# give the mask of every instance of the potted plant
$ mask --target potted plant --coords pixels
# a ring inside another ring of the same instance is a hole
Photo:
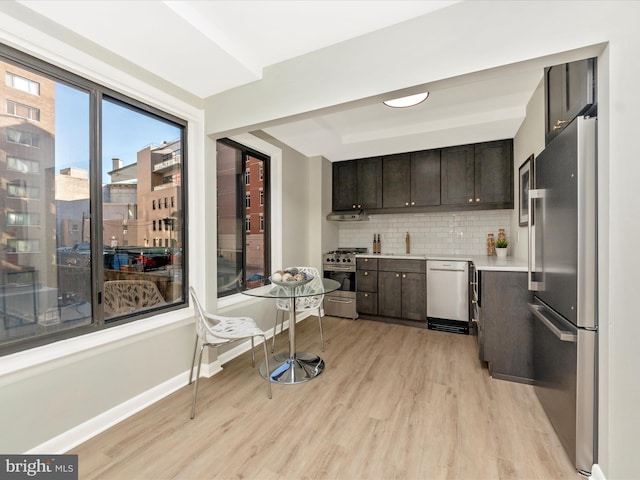
[[[497,257],[502,258],[506,257],[507,253],[508,241],[503,239],[498,239],[495,244]]]

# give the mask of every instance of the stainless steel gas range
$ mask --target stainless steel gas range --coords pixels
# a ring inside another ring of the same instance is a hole
[[[355,247],[351,248],[340,248],[334,251],[327,252],[323,256],[323,277],[338,281],[341,285],[339,289],[331,293],[325,295],[324,306],[325,315],[356,319],[358,315],[356,307],[356,255],[360,253],[367,253],[367,248]]]

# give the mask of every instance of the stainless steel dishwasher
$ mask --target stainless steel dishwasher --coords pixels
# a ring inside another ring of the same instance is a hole
[[[451,261],[427,260],[427,317],[429,329],[446,331],[465,334],[469,334],[469,264],[465,261]]]

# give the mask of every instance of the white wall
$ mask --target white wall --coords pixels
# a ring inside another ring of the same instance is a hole
[[[545,128],[544,109],[544,85],[542,81],[534,93],[527,107],[526,117],[514,140],[514,203],[515,207],[511,225],[512,236],[511,243],[513,255],[520,258],[527,258],[528,242],[528,228],[519,226],[520,191],[519,182],[519,167],[533,154],[535,158],[544,149],[545,143],[544,132]]]
[[[640,202],[636,201],[640,162],[636,162],[636,113],[640,104],[640,90],[636,87],[640,72],[640,36],[637,29],[640,2],[562,1],[479,1],[460,3],[427,16],[267,68],[263,80],[213,97],[206,102],[207,132],[226,132],[338,105],[387,92],[501,66],[517,67],[518,62],[531,62],[542,67],[589,56],[600,57],[599,92],[600,229],[599,261],[600,364],[600,402],[599,462],[607,478],[632,478],[637,475],[634,447],[640,425],[640,390],[637,386],[637,370],[640,366],[637,344],[640,332],[635,299],[639,261],[636,244],[640,233]],[[296,78],[296,82],[283,82],[282,78]]]

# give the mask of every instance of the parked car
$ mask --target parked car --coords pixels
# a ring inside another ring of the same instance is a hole
[[[57,256],[57,263],[63,265],[79,266],[86,267],[90,266],[91,247],[89,242],[76,243],[73,247],[61,247],[56,250]],[[109,267],[113,260],[114,249],[105,245],[103,247],[103,261],[106,269]]]

